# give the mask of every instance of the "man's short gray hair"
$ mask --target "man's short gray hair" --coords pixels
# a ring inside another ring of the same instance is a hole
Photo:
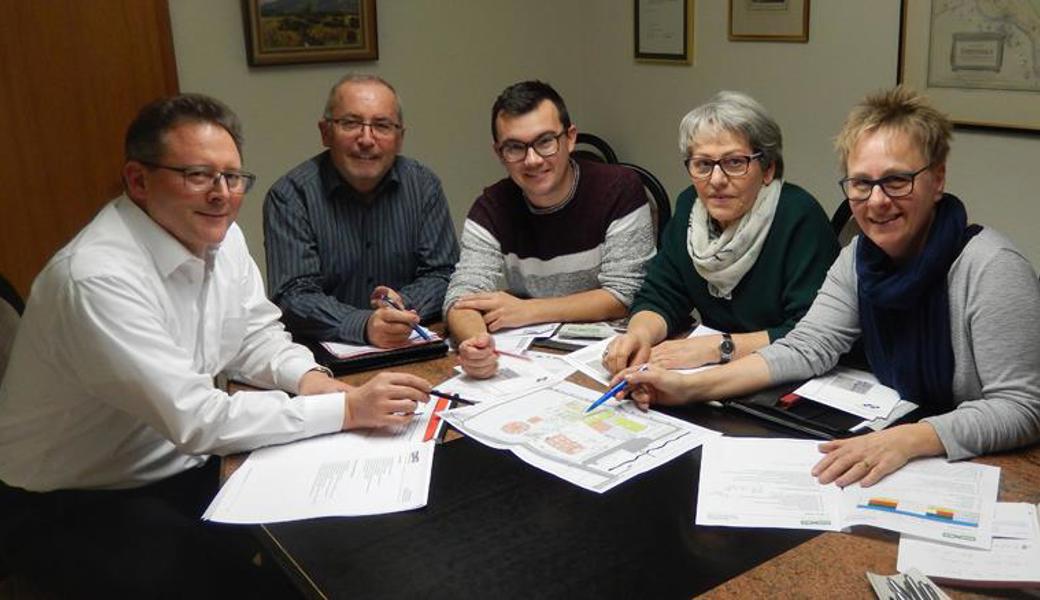
[[[682,155],[688,157],[696,138],[702,134],[717,134],[723,132],[738,134],[746,138],[753,152],[762,152],[760,161],[764,168],[775,164],[775,178],[779,179],[783,177],[782,135],[779,125],[770,117],[762,105],[744,93],[732,91],[720,91],[706,103],[692,110],[683,117],[679,129],[679,148]]]
[[[328,95],[323,114],[324,119],[329,119],[333,117],[332,111],[338,89],[345,84],[356,83],[377,83],[383,85],[393,93],[395,101],[398,124],[403,125],[403,112],[400,98],[394,87],[384,79],[377,75],[358,73],[348,73],[339,79],[331,88]]]

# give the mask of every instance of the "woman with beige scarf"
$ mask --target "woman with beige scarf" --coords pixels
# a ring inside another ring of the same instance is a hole
[[[650,263],[644,282],[634,301],[628,332],[613,341],[604,355],[603,364],[613,373],[631,365],[648,362],[666,368],[690,368],[712,363],[723,363],[744,356],[784,336],[806,312],[840,248],[825,213],[809,192],[783,180],[782,138],[780,128],[757,101],[742,93],[724,91],[683,117],[679,131],[680,148],[693,185],[678,196],[674,218],[667,224],[658,253]],[[694,309],[702,323],[724,334],[664,341],[689,329]]]

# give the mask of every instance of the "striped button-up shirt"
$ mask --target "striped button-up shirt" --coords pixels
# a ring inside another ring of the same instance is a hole
[[[433,172],[414,160],[399,155],[376,191],[374,199],[366,201],[341,178],[326,151],[294,168],[270,188],[263,210],[269,297],[282,309],[287,327],[298,338],[364,343],[366,322],[372,311],[368,303],[375,286],[386,285],[401,293],[407,307],[415,309],[424,321],[438,320],[447,283],[460,253],[441,182]]]

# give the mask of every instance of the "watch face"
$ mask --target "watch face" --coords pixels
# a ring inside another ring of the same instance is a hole
[[[730,354],[735,350],[735,345],[731,338],[724,338],[720,344],[720,349],[723,354]]]

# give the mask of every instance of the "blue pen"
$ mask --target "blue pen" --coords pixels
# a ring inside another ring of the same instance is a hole
[[[591,412],[621,391],[627,387],[628,383],[627,379],[623,379],[608,390],[585,410],[585,413]],[[638,372],[646,371],[649,365],[643,364],[638,370]]]
[[[385,293],[382,297],[382,301],[390,307],[400,311],[404,311],[404,308],[400,306],[387,295]],[[419,326],[415,324],[410,324],[411,328],[421,337],[426,341],[432,341],[432,338]]]

